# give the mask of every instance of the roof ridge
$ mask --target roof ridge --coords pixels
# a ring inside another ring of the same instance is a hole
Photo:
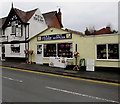
[[[27,22],[33,15],[34,13],[38,8],[31,10],[26,12],[16,8],[14,8],[15,12],[16,12],[23,22]]]
[[[52,11],[50,12],[42,13],[42,15],[51,13],[55,13],[53,12],[57,13],[57,11]]]
[[[27,11],[25,12],[28,13],[34,11],[36,11],[38,8],[35,9]]]

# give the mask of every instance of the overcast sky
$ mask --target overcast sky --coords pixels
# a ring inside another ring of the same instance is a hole
[[[86,27],[90,28],[94,27],[97,31],[98,30],[102,28],[105,27],[110,24],[111,24],[112,28],[117,30],[118,28],[118,0],[95,0],[97,1],[91,0],[84,0],[84,3],[83,0],[62,0],[56,1],[58,0],[51,0],[53,1],[47,0],[40,0],[20,0],[20,2],[17,2],[17,0],[2,0],[4,1],[0,1],[0,11],[3,11],[1,12],[0,13],[0,18],[3,17],[7,16],[11,8],[11,3],[13,2],[15,8],[16,8],[20,9],[24,11],[28,11],[37,8],[39,8],[42,14],[43,13],[53,11],[54,11],[58,10],[59,6],[61,8],[62,16],[62,21],[64,28],[66,28],[79,31],[84,32]],[[33,1],[35,2],[32,2]]]

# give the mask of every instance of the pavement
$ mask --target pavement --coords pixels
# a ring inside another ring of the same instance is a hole
[[[111,82],[116,83],[120,83],[120,77],[118,71],[117,69],[117,71],[109,70],[110,69],[104,70],[95,70],[94,72],[83,70],[75,71],[67,69],[55,67],[51,67],[47,65],[33,64],[28,64],[24,62],[20,62],[8,61],[2,61],[4,62],[0,62],[0,65],[3,66],[15,68],[19,68],[25,70],[29,70],[41,72],[50,73],[61,75],[76,77],[81,78],[96,80],[101,81]]]

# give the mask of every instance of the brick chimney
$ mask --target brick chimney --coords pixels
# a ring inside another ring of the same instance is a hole
[[[57,15],[60,22],[62,23],[61,15],[61,11],[59,7]]]

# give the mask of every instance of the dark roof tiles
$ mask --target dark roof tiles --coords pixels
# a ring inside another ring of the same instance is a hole
[[[32,10],[27,12],[25,12],[21,10],[14,8],[15,11],[22,21],[26,23],[28,20],[29,22],[29,20],[34,14],[37,9]]]
[[[57,12],[58,11],[54,11],[50,12],[42,14],[45,20],[47,25],[49,24],[50,20],[51,18],[52,20],[52,18]]]

